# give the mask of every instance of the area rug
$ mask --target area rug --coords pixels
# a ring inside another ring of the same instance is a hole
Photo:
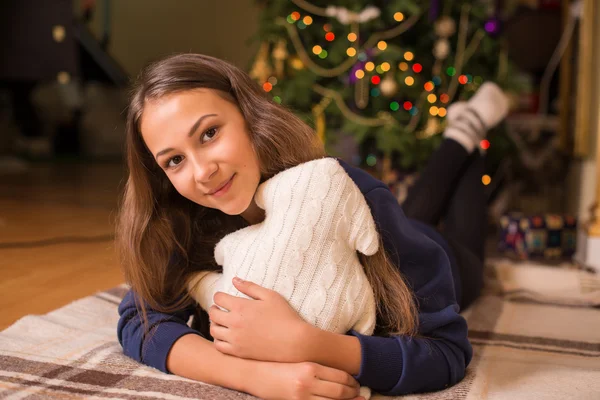
[[[453,399],[600,399],[600,277],[591,273],[571,268],[559,268],[528,264],[517,264],[503,260],[492,260],[486,268],[486,292],[472,307],[463,313],[469,324],[469,336],[474,348],[474,358],[464,379],[455,386],[438,392],[398,397],[375,395],[373,399],[417,399],[422,400]],[[250,395],[166,374],[138,363],[124,356],[116,338],[117,306],[127,289],[125,285],[78,300],[45,315],[24,317],[0,333],[0,399],[72,399],[76,398],[115,399],[204,399],[208,400],[253,399]]]

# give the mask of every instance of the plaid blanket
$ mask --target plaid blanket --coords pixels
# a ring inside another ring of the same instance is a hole
[[[600,390],[600,277],[583,271],[553,268],[531,265],[516,265],[497,260],[487,267],[486,293],[469,309],[464,312],[470,327],[469,335],[476,353],[464,379],[458,384],[443,391],[402,397],[408,399],[599,399]],[[116,338],[117,306],[127,287],[121,286],[74,302],[62,308],[41,316],[26,316],[0,333],[0,398],[15,399],[81,398],[142,399],[203,399],[218,400],[255,398],[246,394],[166,374],[139,364],[124,356]],[[384,397],[375,394],[374,399]]]

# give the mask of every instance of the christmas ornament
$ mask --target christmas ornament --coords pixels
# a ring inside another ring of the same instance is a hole
[[[260,47],[256,60],[249,74],[253,78],[257,80],[262,83],[268,79],[271,74],[271,68],[268,63],[269,45],[267,42],[263,42]]]
[[[290,57],[289,62],[290,64],[293,69],[297,70],[301,70],[304,68],[304,64],[301,59],[297,56],[295,56],[291,58]]]
[[[272,52],[272,56],[275,61],[275,72],[277,77],[281,78],[284,73],[284,61],[288,55],[287,47],[287,43],[284,39],[280,39]]]
[[[456,31],[456,23],[452,18],[447,16],[443,16],[436,22],[434,27],[436,35],[441,37],[448,38],[452,36]]]
[[[439,133],[441,125],[439,120],[438,118],[430,117],[427,122],[426,126],[425,131],[426,136],[429,137]]]
[[[384,79],[380,84],[380,89],[382,94],[387,97],[392,97],[397,93],[398,89],[398,85],[393,73],[388,73]]]
[[[445,60],[448,56],[450,52],[450,45],[449,41],[445,38],[441,38],[436,41],[434,46],[433,53],[435,58],[439,60]]]
[[[336,18],[341,24],[348,25],[352,23],[364,23],[377,18],[380,16],[381,12],[377,7],[373,6],[368,6],[359,13],[353,12],[344,7],[328,6],[326,9],[326,15],[329,17]]]
[[[497,36],[499,34],[501,25],[501,20],[496,17],[492,17],[485,22],[484,27],[485,31],[493,37]]]

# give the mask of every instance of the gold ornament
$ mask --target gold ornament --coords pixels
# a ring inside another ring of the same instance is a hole
[[[253,65],[249,75],[254,79],[258,81],[262,84],[271,76],[271,68],[268,62],[269,49],[269,45],[267,42],[263,42],[260,47],[257,57]]]
[[[439,132],[441,124],[440,123],[438,118],[434,117],[430,117],[427,122],[425,129],[425,135],[426,137],[430,137],[435,135]]]
[[[326,126],[324,112],[318,107],[314,107],[312,111],[313,111],[313,115],[315,122],[315,129],[317,137],[324,145],[325,141],[325,128]]]
[[[397,93],[398,89],[398,85],[393,73],[388,73],[384,79],[380,84],[380,89],[382,94],[388,98],[393,96]]]
[[[425,128],[416,132],[416,137],[421,140],[429,138],[440,133],[444,131],[444,125],[440,122],[439,118],[430,116],[427,121]]]
[[[64,39],[66,35],[66,31],[63,25],[55,25],[52,30],[53,38],[57,43],[63,42]]]
[[[441,37],[447,38],[453,35],[456,31],[456,23],[451,17],[447,16],[442,16],[439,20],[435,22],[435,34]]]
[[[441,38],[436,41],[434,45],[433,53],[436,59],[443,60],[447,58],[450,52],[450,44],[448,40],[444,38]]]
[[[291,58],[289,62],[293,69],[294,68],[296,70],[301,70],[304,68],[304,64],[301,59],[297,56],[295,56]]]
[[[320,140],[322,144],[325,144],[325,138],[326,124],[324,111],[332,101],[332,98],[328,97],[323,97],[321,101],[316,105],[312,107],[312,111],[315,124],[315,130],[318,140]]]
[[[286,40],[280,39],[272,52],[272,56],[275,61],[275,69],[277,77],[282,77],[284,73],[284,62],[288,55]]]

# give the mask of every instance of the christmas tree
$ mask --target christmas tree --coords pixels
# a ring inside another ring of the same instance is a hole
[[[317,133],[329,148],[342,133],[353,135],[357,142],[372,140],[385,162],[380,163],[377,155],[372,154],[354,163],[372,166],[379,164],[389,169],[391,155],[395,154],[404,169],[421,167],[441,140],[447,108],[453,101],[468,99],[484,81],[491,80],[508,89],[511,85],[511,67],[500,34],[501,28],[496,0],[463,1],[419,0],[343,0],[334,2],[322,0],[263,0],[258,37],[262,43],[249,72],[277,102],[286,105],[315,127]],[[489,151],[504,152],[508,144],[500,142]],[[482,142],[482,147],[489,148],[491,140]]]

